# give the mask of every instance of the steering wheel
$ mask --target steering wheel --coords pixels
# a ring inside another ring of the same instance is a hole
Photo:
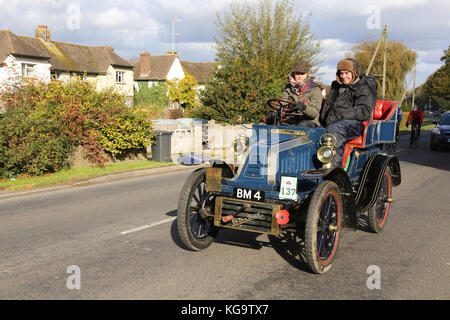
[[[295,106],[297,103],[294,101],[281,98],[272,98],[267,100],[267,105],[278,112],[281,108],[282,110],[282,112],[285,112],[290,114],[291,115],[296,115],[300,116],[304,114],[302,113],[296,112],[292,112],[292,109],[286,108],[287,109],[282,108],[283,107],[278,104],[274,104],[280,102],[285,103],[289,105]]]

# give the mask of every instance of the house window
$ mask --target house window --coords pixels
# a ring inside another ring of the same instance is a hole
[[[28,78],[32,78],[34,74],[34,66],[36,65],[32,64],[22,63],[22,77]]]
[[[119,83],[123,83],[124,81],[124,72],[122,71],[116,71],[116,82]]]
[[[60,77],[60,73],[54,72],[56,71],[51,71],[51,80],[58,80]]]

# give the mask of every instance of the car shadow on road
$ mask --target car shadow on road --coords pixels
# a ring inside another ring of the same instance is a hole
[[[297,233],[288,232],[284,232],[277,236],[269,236],[269,240],[272,246],[279,255],[287,262],[294,267],[298,269],[306,272],[310,272],[307,263],[305,249],[305,243],[303,238]]]
[[[258,233],[241,231],[237,230],[227,229],[221,229],[216,239],[215,238],[215,243],[217,243],[235,246],[256,250],[260,250],[261,248],[270,246],[269,242],[257,238],[263,235]]]
[[[367,212],[360,214],[357,219],[357,230],[370,233],[368,218],[368,216]]]
[[[229,229],[221,229],[216,238],[213,244],[221,244],[256,250],[259,250],[264,247],[271,247],[286,261],[293,266],[303,271],[310,272],[306,261],[304,241],[297,233],[285,232],[278,236],[268,235],[268,242],[258,238],[262,236],[262,234],[250,232],[245,232]],[[173,220],[170,231],[172,239],[177,246],[185,250],[190,250],[183,243],[179,235],[177,227],[177,220]]]

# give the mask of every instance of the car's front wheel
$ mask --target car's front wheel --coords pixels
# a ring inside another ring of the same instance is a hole
[[[183,187],[178,204],[177,223],[178,230],[181,240],[189,249],[197,251],[209,247],[214,240],[219,229],[213,225],[214,196],[211,196],[206,190],[206,169],[203,168],[192,173],[186,181]]]
[[[339,189],[336,183],[329,181],[323,181],[316,189],[312,197],[308,208],[305,232],[305,246],[307,263],[312,272],[320,274],[324,273],[330,269],[335,257],[340,239],[342,221],[343,217],[342,202]]]

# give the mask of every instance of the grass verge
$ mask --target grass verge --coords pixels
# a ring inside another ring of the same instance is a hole
[[[16,191],[42,187],[54,186],[74,183],[102,176],[130,171],[141,170],[162,167],[171,166],[175,164],[168,162],[163,162],[147,161],[143,161],[120,163],[108,165],[102,168],[100,167],[91,167],[73,168],[42,176],[33,177],[27,176],[20,176],[12,180],[8,180],[4,179],[0,180],[0,190],[9,191]]]

